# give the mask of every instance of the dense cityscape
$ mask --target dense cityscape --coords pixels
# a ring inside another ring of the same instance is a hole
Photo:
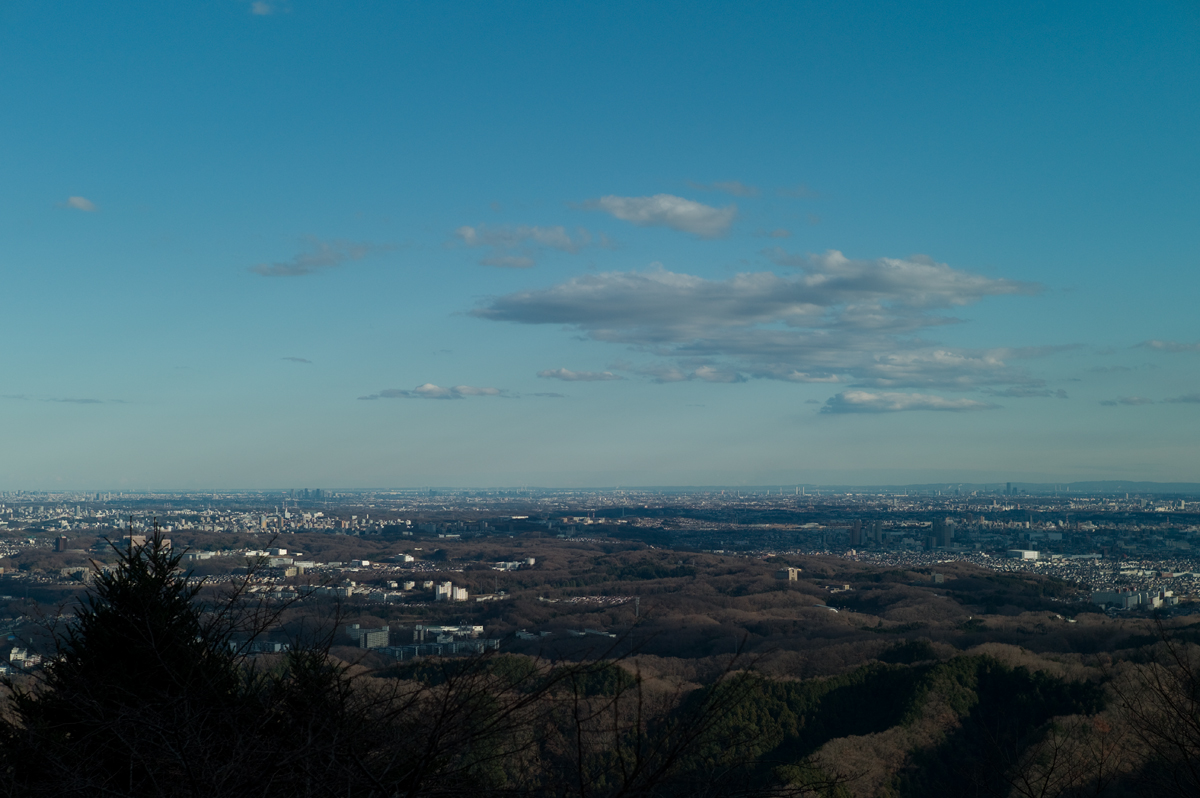
[[[210,561],[232,568],[257,555],[267,558],[255,578],[265,585],[340,579],[344,571],[359,574],[359,598],[396,602],[426,599],[434,583],[416,577],[441,566],[422,561],[412,542],[503,538],[534,532],[558,538],[639,541],[670,549],[759,558],[790,553],[833,557],[890,567],[925,567],[958,560],[1001,572],[1030,571],[1064,579],[1098,595],[1098,602],[1124,609],[1156,609],[1164,603],[1128,604],[1118,594],[1167,591],[1165,604],[1189,611],[1200,584],[1200,507],[1192,493],[1034,491],[1007,485],[986,489],[926,486],[875,492],[799,487],[632,490],[447,490],[230,492],[226,493],[0,493],[0,529],[4,534],[3,582],[13,594],[22,582],[44,583],[82,579],[88,563],[72,563],[55,570],[18,565],[23,553],[54,550],[104,552],[105,541],[146,535],[157,526],[165,536],[210,532],[213,549],[186,553],[188,564]],[[361,558],[320,562],[298,553],[314,535],[396,543],[395,561],[364,566]],[[250,534],[272,542],[273,555],[263,546],[223,547],[219,541]],[[209,569],[209,579],[221,580],[230,574]]]

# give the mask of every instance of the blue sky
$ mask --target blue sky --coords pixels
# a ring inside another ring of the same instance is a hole
[[[88,4],[16,0],[0,5],[0,341],[0,489],[76,489],[773,484],[1116,479],[1200,481],[1199,162],[1200,8],[1194,3],[560,3],[244,2]]]

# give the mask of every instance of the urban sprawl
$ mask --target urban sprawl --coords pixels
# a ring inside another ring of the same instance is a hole
[[[799,554],[838,557],[883,567],[929,569],[950,561],[965,561],[996,571],[1030,571],[1076,583],[1109,612],[1191,612],[1200,584],[1200,510],[1191,495],[1117,491],[1086,493],[1063,490],[1025,490],[1008,485],[970,490],[949,485],[939,488],[860,491],[794,487],[701,489],[491,490],[442,489],[354,491],[307,489],[266,492],[182,493],[80,493],[10,492],[0,494],[0,591],[10,600],[33,587],[87,583],[97,566],[89,561],[46,567],[28,564],[31,551],[101,555],[108,547],[142,543],[156,530],[167,539],[205,532],[217,544],[183,553],[183,567],[208,566],[203,578],[210,584],[244,578],[250,591],[292,601],[344,600],[425,606],[432,602],[477,602],[504,599],[503,591],[473,594],[444,576],[469,566],[511,571],[538,567],[535,557],[477,564],[432,562],[427,556],[439,543],[532,534],[568,539],[641,541],[653,547],[754,558]],[[395,630],[346,628],[345,633],[363,647],[392,647],[397,656],[475,651],[497,646],[478,625],[416,626],[397,640]],[[317,560],[303,553],[312,536],[340,536],[394,543],[385,559]],[[625,601],[628,597],[594,596],[588,600]],[[224,534],[242,545],[221,547]],[[27,656],[18,646],[9,658]],[[246,546],[246,534],[261,544]]]

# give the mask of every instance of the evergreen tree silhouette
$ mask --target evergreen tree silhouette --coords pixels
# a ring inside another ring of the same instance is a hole
[[[113,794],[130,795],[203,794],[208,760],[232,754],[223,741],[233,742],[244,707],[244,681],[224,632],[205,621],[195,602],[200,587],[179,570],[181,554],[173,553],[158,530],[144,545],[119,548],[116,570],[98,573],[36,689],[27,691],[10,682],[12,718],[3,724],[4,752],[12,785],[21,794]]]

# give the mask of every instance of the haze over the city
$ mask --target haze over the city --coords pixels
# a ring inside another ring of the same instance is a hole
[[[17,0],[0,5],[0,276],[0,491],[433,486],[834,485],[1138,480],[1200,483],[1200,275],[1199,8],[1195,3],[839,3],[320,3],[307,0],[197,3],[57,4]]]

